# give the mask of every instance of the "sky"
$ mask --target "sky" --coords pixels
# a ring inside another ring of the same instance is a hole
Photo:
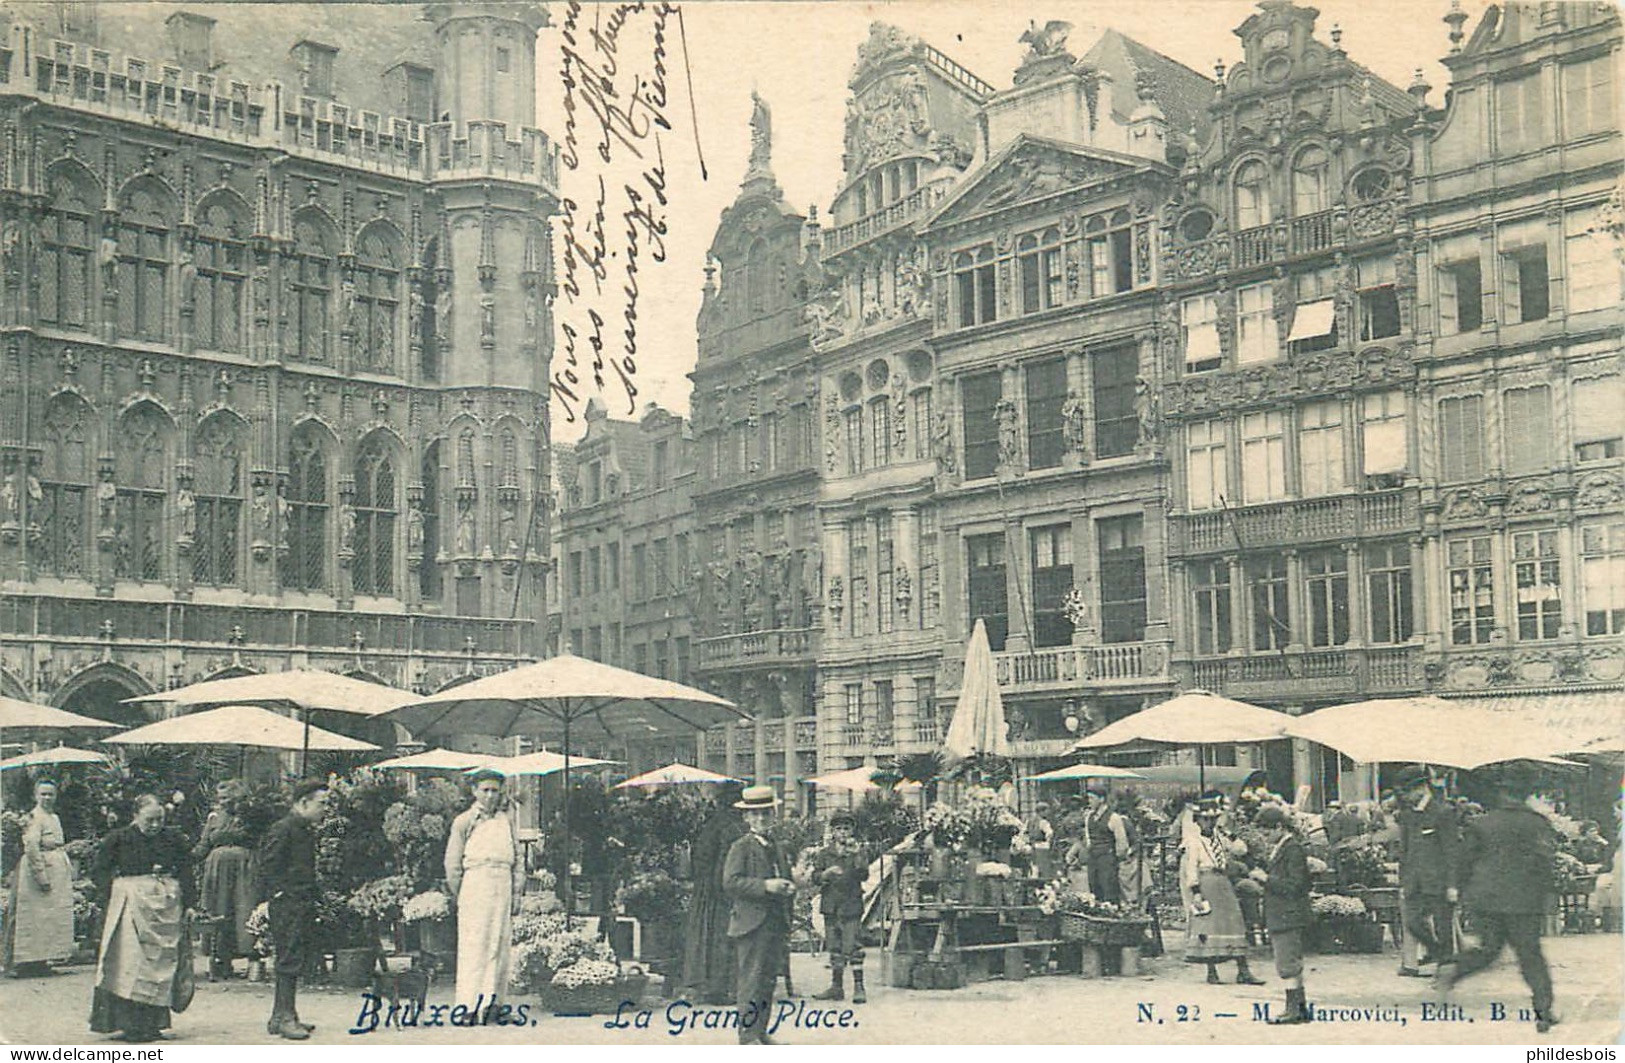
[[[999,89],[1007,88],[1026,47],[1018,41],[1030,19],[1070,21],[1069,52],[1082,56],[1106,28],[1115,29],[1211,77],[1216,59],[1230,66],[1241,59],[1240,41],[1232,32],[1258,8],[1236,0],[1102,0],[1016,4],[986,0],[903,0],[887,3],[828,0],[805,2],[702,0],[683,4],[680,28],[667,28],[669,132],[661,133],[666,185],[664,262],[640,261],[636,398],[611,376],[603,395],[611,417],[624,418],[652,401],[686,416],[705,258],[722,211],[737,197],[750,149],[751,92],[759,92],[772,108],[773,169],[788,203],[802,214],[815,204],[822,218],[839,184],[847,82],[871,21],[886,21],[920,37]],[[1343,29],[1342,47],[1354,59],[1403,89],[1419,66],[1433,90],[1428,102],[1442,106],[1449,76],[1438,60],[1448,52],[1447,0],[1328,0],[1318,5],[1317,37],[1325,42],[1334,23]],[[558,141],[565,136],[564,7],[555,4],[552,23],[538,39],[538,124]],[[583,151],[578,168],[562,170],[562,194],[585,203],[600,169],[635,182],[624,151],[607,168]],[[576,17],[579,47],[594,24],[602,34],[613,9],[589,4]],[[621,77],[632,76],[634,15],[620,39]],[[569,422],[555,397],[555,438],[567,441],[580,435],[581,421]],[[1487,5],[1485,0],[1465,0],[1469,35]],[[581,324],[581,308],[561,305],[555,325]],[[690,98],[682,72],[684,40],[694,91]],[[562,333],[555,347],[555,369],[567,344]]]

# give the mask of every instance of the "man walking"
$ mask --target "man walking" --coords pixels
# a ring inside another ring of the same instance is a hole
[[[789,908],[795,889],[787,859],[766,833],[779,801],[771,785],[748,786],[735,806],[743,812],[748,832],[733,843],[724,862],[723,887],[731,902],[728,935],[734,945],[736,970],[735,993],[739,1014],[738,1041],[742,1044],[771,1044],[766,1030],[771,1017],[773,987],[786,961],[790,921]]]
[[[1400,879],[1404,932],[1421,947],[1414,967],[1402,965],[1400,975],[1414,978],[1423,964],[1449,962],[1454,944],[1452,909],[1457,900],[1457,865],[1459,846],[1459,828],[1454,810],[1434,788],[1427,769],[1421,765],[1410,769],[1400,778],[1398,820],[1400,835]]]
[[[1456,983],[1488,967],[1498,958],[1504,945],[1511,945],[1524,980],[1531,990],[1537,1031],[1543,1033],[1559,1021],[1553,1010],[1553,984],[1540,940],[1546,902],[1554,888],[1552,868],[1556,844],[1553,828],[1544,817],[1526,806],[1515,792],[1502,786],[1496,808],[1468,822],[1460,872],[1466,885],[1465,903],[1471,908],[1482,944],[1463,953],[1454,963],[1441,964],[1436,985],[1441,998],[1448,995]]]
[[[315,1026],[299,1021],[296,1005],[297,981],[314,950],[313,925],[317,895],[314,824],[325,814],[330,790],[325,782],[309,779],[294,786],[289,814],[272,826],[259,850],[257,871],[260,897],[268,903],[272,939],[275,944],[276,979],[273,1012],[266,1026],[269,1034],[291,1040],[307,1040]]]
[[[862,946],[863,883],[868,873],[868,860],[853,836],[857,820],[851,812],[843,810],[832,815],[830,825],[831,839],[812,854],[812,864],[818,888],[831,970],[831,985],[815,999],[840,1001],[845,999],[845,970],[850,963],[853,982],[853,1003],[866,1003],[864,975],[865,954]]]
[[[1306,1002],[1303,978],[1304,937],[1311,919],[1310,880],[1306,854],[1282,807],[1273,803],[1262,806],[1254,823],[1265,832],[1268,849],[1264,865],[1264,916],[1278,974],[1285,984],[1286,1006],[1284,1013],[1270,1020],[1274,1024],[1297,1024],[1311,1021],[1311,1012]]]

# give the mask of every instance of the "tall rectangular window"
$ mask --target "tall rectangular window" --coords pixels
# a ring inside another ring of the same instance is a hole
[[[1143,544],[1143,518],[1138,514],[1099,520],[1096,524],[1099,556],[1100,630],[1102,643],[1138,642],[1144,638],[1147,611],[1146,602],[1145,558]]]
[[[1346,489],[1342,403],[1336,399],[1307,404],[1300,408],[1298,442],[1301,493],[1305,497],[1334,494]]]
[[[859,474],[867,468],[868,441],[865,432],[863,407],[853,406],[845,411],[847,471],[849,475]]]
[[[872,466],[878,469],[891,463],[893,443],[890,400],[885,395],[870,401],[868,405],[868,415],[872,444],[871,448]]]
[[[1135,391],[1138,372],[1138,349],[1133,346],[1123,346],[1096,353],[1092,357],[1093,369],[1092,394],[1095,422],[1095,453],[1100,459],[1132,454],[1138,440],[1139,426]]]
[[[916,389],[910,395],[913,456],[915,460],[930,458],[933,454],[933,442],[936,430],[933,418],[932,397],[931,387]]]
[[[569,556],[569,593],[573,596],[579,598],[584,594],[583,564],[583,554],[579,551],[572,551]]]
[[[1231,598],[1230,571],[1226,561],[1201,561],[1192,565],[1190,575],[1193,597],[1193,623],[1196,651],[1200,655],[1226,654],[1231,648]]]
[[[1403,542],[1369,544],[1365,549],[1364,560],[1367,579],[1370,642],[1378,644],[1404,643],[1411,638],[1413,630],[1411,553],[1409,545]]]
[[[1279,356],[1279,334],[1273,312],[1272,285],[1266,282],[1237,288],[1236,357],[1239,365],[1272,360]]]
[[[964,327],[995,321],[997,314],[996,290],[993,249],[989,246],[984,246],[973,251],[958,252],[954,257],[953,268],[959,326]]]
[[[602,592],[602,556],[601,547],[593,546],[588,549],[587,574],[588,590],[590,594],[598,594]]]
[[[651,593],[658,598],[672,593],[670,566],[670,544],[668,539],[662,538],[654,541],[652,545],[651,562]]]
[[[1580,532],[1582,579],[1582,601],[1586,636],[1616,635],[1625,633],[1625,521],[1614,520],[1581,525]]]
[[[980,619],[984,621],[990,644],[994,650],[1003,650],[1008,630],[1008,603],[1004,537],[1002,533],[966,537],[967,562],[968,618],[970,622]]]
[[[1286,498],[1284,415],[1281,411],[1262,411],[1243,415],[1241,426],[1243,496],[1247,504]]]
[[[1539,148],[1547,143],[1546,110],[1541,83],[1541,76],[1538,72],[1500,81],[1495,84],[1497,147],[1501,154],[1510,154]]]
[[[1436,272],[1437,299],[1440,335],[1475,332],[1481,328],[1483,319],[1483,296],[1482,271],[1479,258],[1475,255],[1443,262]]]
[[[847,683],[843,689],[844,699],[845,721],[848,726],[861,726],[863,722],[862,694],[862,685],[857,683]]]
[[[633,545],[631,550],[632,568],[632,601],[643,601],[649,598],[649,581],[646,545],[641,543]]]
[[[1625,387],[1619,374],[1578,379],[1573,382],[1571,416],[1575,461],[1586,462],[1620,457],[1625,452],[1625,419],[1620,412],[1625,409]]]
[[[1001,372],[995,369],[966,376],[962,383],[962,424],[964,440],[964,472],[967,480],[990,477],[996,472],[999,458],[998,428],[996,410],[1002,398]]]
[[[1568,139],[1612,131],[1616,128],[1614,90],[1612,79],[1615,55],[1609,54],[1577,62],[1563,64],[1561,68],[1565,132]]]
[[[895,719],[895,699],[893,682],[889,680],[876,680],[874,684],[875,702],[875,721],[877,733],[877,744],[887,741],[886,736],[892,735]]]
[[[914,679],[916,723],[916,740],[930,742],[938,741],[935,676],[919,676]]]
[[[895,629],[895,548],[893,538],[893,522],[890,513],[877,516],[874,520],[876,555],[875,576],[877,632],[890,633]]]
[[[1285,647],[1291,638],[1291,621],[1287,565],[1283,557],[1253,559],[1247,562],[1248,577],[1250,581],[1253,630],[1253,650],[1277,650]]]
[[[1558,554],[1557,532],[1553,530],[1514,533],[1512,539],[1513,582],[1520,641],[1557,638],[1561,622],[1561,566]]]
[[[1204,372],[1220,368],[1223,364],[1222,351],[1217,324],[1218,319],[1216,298],[1211,293],[1184,298],[1180,305],[1186,373]]]
[[[1475,536],[1448,541],[1447,557],[1451,620],[1451,642],[1457,645],[1487,644],[1491,639],[1495,625],[1494,582],[1490,536]]]
[[[1066,400],[1066,363],[1064,356],[1029,363],[1024,367],[1028,464],[1034,470],[1061,466],[1064,452],[1064,436],[1062,424],[1062,409]]]
[[[1406,396],[1401,391],[1392,391],[1365,395],[1361,401],[1361,428],[1362,472],[1366,477],[1402,475],[1409,468]]]
[[[1521,229],[1514,233],[1503,233],[1503,316],[1505,323],[1512,324],[1546,319],[1550,310],[1549,280],[1545,226],[1541,224]]]
[[[1073,586],[1071,527],[1068,523],[1032,529],[1029,534],[1033,593],[1033,645],[1039,647],[1060,646],[1070,643],[1072,626],[1066,618],[1064,604],[1067,593]]]
[[[666,487],[669,477],[669,445],[667,441],[658,441],[654,443],[652,454],[652,476],[653,486],[657,489]]]
[[[1504,461],[1507,473],[1517,474],[1548,471],[1554,463],[1554,430],[1549,386],[1541,386],[1510,390],[1503,393]]]
[[[1189,422],[1186,427],[1187,441],[1187,508],[1197,510],[1218,508],[1228,493],[1226,446],[1227,422],[1221,419]]]
[[[1342,646],[1350,637],[1348,574],[1346,553],[1341,548],[1307,551],[1303,556],[1303,569],[1308,612],[1309,644],[1315,647]]]
[[[1397,336],[1401,330],[1394,261],[1390,255],[1379,255],[1359,260],[1358,267],[1357,311],[1359,316],[1358,329],[1359,338],[1362,342]]]
[[[1481,396],[1473,395],[1441,400],[1439,404],[1439,434],[1441,479],[1447,482],[1459,482],[1483,477],[1486,461],[1484,427]]]
[[[848,572],[849,592],[848,597],[849,631],[854,637],[871,633],[872,606],[870,592],[868,521],[862,517],[848,522],[847,528],[848,546]]]
[[[1568,312],[1575,313],[1618,307],[1622,300],[1619,262],[1615,259],[1606,227],[1602,226],[1598,207],[1568,212],[1565,216],[1566,289],[1567,295],[1565,302]]]
[[[606,547],[607,583],[609,591],[619,592],[621,583],[621,566],[620,543],[611,541]]]
[[[940,553],[937,515],[935,509],[923,509],[919,511],[916,531],[918,542],[918,567],[919,579],[917,612],[921,629],[930,629],[938,624],[941,604]]]

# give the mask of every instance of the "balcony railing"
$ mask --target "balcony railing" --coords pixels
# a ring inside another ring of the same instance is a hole
[[[1239,231],[1235,233],[1233,247],[1234,257],[1233,264],[1237,269],[1269,263],[1273,258],[1273,228],[1267,225]]]
[[[874,237],[881,235],[919,218],[941,203],[952,182],[937,182],[921,186],[893,203],[851,223],[830,230],[824,237],[825,255],[834,255]]]
[[[1397,199],[1384,199],[1351,207],[1322,211],[1189,243],[1176,243],[1167,249],[1166,269],[1170,278],[1193,279],[1229,269],[1243,269],[1276,262],[1286,257],[1317,253],[1353,242],[1382,238],[1393,232],[1403,209]]]
[[[1370,534],[1405,531],[1419,526],[1418,499],[1414,490],[1396,489],[1378,492],[1279,502],[1180,516],[1173,521],[1172,547],[1175,553],[1184,554],[1300,544],[1306,541],[1344,540]]]
[[[739,633],[703,639],[698,642],[698,667],[702,669],[790,661],[810,661],[818,652],[818,628],[791,628]]]
[[[1192,686],[1237,696],[1284,697],[1298,696],[1409,693],[1421,688],[1420,648],[1413,645],[1297,650],[1230,657],[1197,659],[1177,669],[1182,672],[1187,668]]]
[[[1333,241],[1333,211],[1323,211],[1292,219],[1290,224],[1291,246],[1293,252],[1297,254],[1309,253],[1330,248]]]
[[[1154,681],[1168,678],[1168,656],[1164,643],[1134,642],[1091,646],[1067,646],[1039,649],[1027,652],[1003,652],[995,654],[995,673],[1000,687],[1028,687],[1087,683],[1098,684],[1125,682]]]

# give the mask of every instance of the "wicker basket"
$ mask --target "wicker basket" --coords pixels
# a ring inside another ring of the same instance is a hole
[[[1065,911],[1059,913],[1059,931],[1061,939],[1099,946],[1126,947],[1137,946],[1143,942],[1149,929],[1149,921],[1145,919],[1112,919]]]
[[[615,983],[607,985],[564,987],[550,982],[541,986],[539,995],[545,1009],[559,1014],[613,1014],[626,1001],[637,1002],[641,999],[649,980],[647,974],[637,973],[624,975]]]

